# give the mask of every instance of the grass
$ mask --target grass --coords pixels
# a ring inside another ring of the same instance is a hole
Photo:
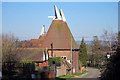
[[[89,71],[85,70],[84,72],[76,74],[70,75],[64,75],[56,77],[58,78],[74,78],[75,76],[79,76],[84,74]]]

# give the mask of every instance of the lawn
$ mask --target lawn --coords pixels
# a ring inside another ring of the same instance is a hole
[[[56,77],[58,78],[74,78],[75,76],[79,76],[84,74],[89,71],[85,70],[84,72],[76,74],[70,75],[64,75]]]

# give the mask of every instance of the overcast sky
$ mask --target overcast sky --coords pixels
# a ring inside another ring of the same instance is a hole
[[[98,35],[96,36],[101,36],[103,33],[104,29],[109,30],[109,31],[112,30],[113,32],[117,32],[118,30],[118,3],[116,2],[76,2],[72,3],[74,2],[17,2],[19,3],[11,2],[7,3],[3,2],[2,5],[2,30],[4,34],[8,33],[13,33],[15,36],[21,40],[26,40],[35,39],[39,38],[40,32],[41,34],[42,25],[45,25],[46,27],[46,31],[48,30],[52,21],[52,19],[49,19],[48,16],[54,16],[54,6],[55,4],[58,8],[58,9],[62,8],[62,9],[67,21],[67,23],[76,41],[77,40],[81,40],[81,37],[85,37],[85,40],[92,40],[92,37]]]

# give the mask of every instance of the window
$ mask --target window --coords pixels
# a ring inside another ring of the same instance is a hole
[[[66,57],[63,58],[66,59]]]
[[[67,59],[66,56],[60,56],[64,59]]]

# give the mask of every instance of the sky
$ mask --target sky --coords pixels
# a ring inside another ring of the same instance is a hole
[[[58,9],[62,8],[64,14],[66,19],[66,21],[76,41],[77,40],[81,40],[82,36],[83,38],[84,36],[85,40],[92,40],[93,38],[93,36],[100,36],[102,35],[104,30],[106,30],[116,32],[118,31],[118,3],[116,2],[3,2],[2,5],[2,33],[5,34],[13,33],[15,37],[16,37],[20,40],[26,40],[35,39],[39,38],[43,24],[46,28],[46,32],[48,30],[52,21],[53,20],[47,17],[50,16],[54,16],[54,5],[56,5]]]
[[[1,0],[4,2],[118,2],[120,0]]]

